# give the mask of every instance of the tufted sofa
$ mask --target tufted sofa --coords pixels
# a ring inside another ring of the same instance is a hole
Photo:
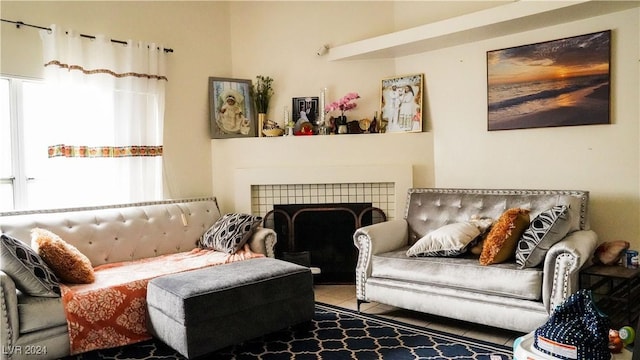
[[[53,210],[0,213],[0,232],[30,244],[30,230],[35,227],[45,228],[55,233],[86,255],[94,266],[189,251],[195,248],[197,240],[221,215],[215,198],[186,199],[108,206]],[[0,290],[2,350],[0,359],[53,359],[69,355],[69,336],[61,298],[27,296],[16,289],[15,281],[5,273],[0,271]],[[272,257],[276,238],[273,230],[258,228],[249,243],[251,250]]]
[[[594,251],[597,243],[597,235],[589,229],[588,214],[589,193],[584,191],[542,190],[502,190],[415,188],[408,191],[404,218],[376,224],[358,229],[354,234],[354,242],[359,251],[356,273],[356,290],[358,303],[373,301],[398,307],[528,333],[543,324],[556,306],[579,288],[579,271]],[[480,265],[477,257],[469,256],[447,257],[410,257],[406,255],[407,249],[424,235],[447,224],[466,221],[475,216],[496,219],[506,210],[512,208],[529,208],[531,219],[555,205],[569,205],[570,227],[568,235],[551,247],[540,266],[521,269],[512,261],[484,266]]]

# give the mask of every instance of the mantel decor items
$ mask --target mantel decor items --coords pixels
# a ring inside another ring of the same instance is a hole
[[[598,124],[608,124],[610,120],[610,82],[611,30],[527,45],[491,51],[487,53],[488,131],[499,130]]]
[[[252,96],[254,100],[256,110],[258,114],[258,136],[262,138],[264,131],[267,121],[266,117],[268,110],[270,101],[273,94],[272,84],[274,80],[268,76],[257,75],[255,83],[252,88]]]
[[[292,99],[292,112],[294,124],[294,135],[314,135],[314,126],[319,116],[319,97],[296,97]]]
[[[355,100],[360,98],[359,94],[355,92],[350,92],[344,96],[340,99],[333,102],[324,107],[325,112],[339,111],[340,115],[336,117],[332,117],[333,122],[332,126],[338,134],[345,134],[349,132],[347,125],[348,122],[346,117],[345,112],[353,109],[357,107]]]
[[[423,86],[423,74],[413,74],[404,76],[382,79],[381,94],[381,122],[380,126],[381,132],[422,132],[422,108]]]
[[[257,128],[256,123],[256,116],[253,108],[254,102],[251,95],[252,89],[251,80],[225,78],[213,77],[209,77],[210,133],[212,139],[232,138],[243,137],[255,137]]]

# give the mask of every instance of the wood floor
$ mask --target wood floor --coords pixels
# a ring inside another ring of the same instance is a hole
[[[524,334],[517,332],[460,321],[402,309],[378,303],[368,303],[361,305],[361,311],[365,313],[386,317],[407,323],[413,324],[443,331],[454,334],[482,340],[503,345],[512,346],[515,339]],[[357,309],[357,305],[354,285],[331,285],[315,284],[315,297],[316,301],[355,310]]]

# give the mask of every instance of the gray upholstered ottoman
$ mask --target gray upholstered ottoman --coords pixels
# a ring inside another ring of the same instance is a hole
[[[271,258],[258,258],[155,278],[149,282],[147,295],[148,319],[148,331],[189,359],[275,331],[312,320],[314,313],[314,298],[311,272],[309,268]]]

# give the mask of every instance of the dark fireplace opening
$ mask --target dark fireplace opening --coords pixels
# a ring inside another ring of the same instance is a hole
[[[308,204],[274,205],[272,224],[274,229],[278,235],[278,241],[276,245],[276,257],[303,265],[321,269],[320,273],[316,275],[315,281],[319,283],[354,283],[358,252],[353,243],[353,233],[359,227],[369,225],[385,214],[380,209],[372,208],[372,203],[340,203],[338,204]]]

